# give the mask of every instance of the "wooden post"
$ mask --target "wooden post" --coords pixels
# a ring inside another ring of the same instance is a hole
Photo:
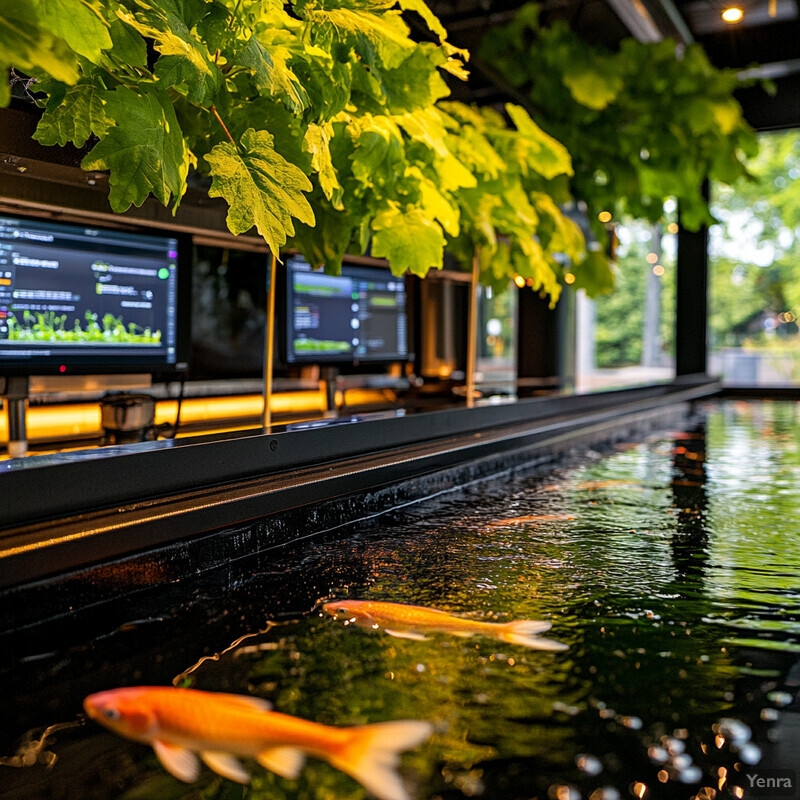
[[[271,425],[271,401],[273,382],[274,332],[275,324],[275,293],[277,262],[276,256],[271,252],[268,292],[267,297],[267,312],[265,324],[264,372],[264,406],[262,420],[263,428],[268,429]]]
[[[466,377],[466,404],[469,409],[475,406],[475,376],[477,360],[477,294],[479,270],[479,252],[477,248],[473,259],[468,312],[468,331]]]

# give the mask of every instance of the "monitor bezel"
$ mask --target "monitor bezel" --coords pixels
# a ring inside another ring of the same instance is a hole
[[[188,373],[191,347],[191,308],[192,236],[182,231],[132,224],[127,220],[122,224],[116,225],[106,220],[82,219],[72,216],[68,219],[30,214],[3,209],[0,213],[3,217],[25,221],[72,226],[78,228],[88,227],[156,238],[175,238],[178,242],[176,309],[176,356],[174,364],[162,358],[147,359],[137,355],[124,360],[121,353],[98,363],[96,356],[35,356],[22,360],[0,359],[0,376],[18,376],[145,374],[153,376],[154,380],[179,378]]]
[[[278,271],[276,286],[277,297],[280,298],[278,312],[276,316],[280,365],[287,369],[308,367],[313,365],[357,368],[367,370],[371,368],[412,362],[415,357],[412,341],[412,335],[410,307],[411,301],[411,287],[407,276],[392,276],[398,281],[403,281],[406,298],[405,312],[406,317],[406,339],[407,351],[405,355],[392,357],[380,355],[357,358],[338,354],[327,356],[319,356],[315,355],[289,360],[289,330],[291,323],[289,308],[290,302],[290,286],[289,282],[290,258],[304,258],[301,253],[292,252],[283,254],[283,265]],[[365,263],[345,256],[342,262],[343,269],[349,267],[376,271],[382,275],[392,275],[388,264]]]

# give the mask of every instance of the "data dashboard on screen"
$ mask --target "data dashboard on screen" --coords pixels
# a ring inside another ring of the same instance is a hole
[[[86,225],[0,215],[0,371],[39,374],[184,370],[185,366],[187,320],[180,317],[188,311],[185,304],[186,269],[179,271],[181,241],[175,236],[116,230]]]
[[[388,269],[344,263],[339,277],[314,270],[302,257],[294,256],[286,260],[286,361],[290,364],[307,362],[324,363],[394,362],[409,359],[408,336],[407,299],[404,279],[393,276]]]

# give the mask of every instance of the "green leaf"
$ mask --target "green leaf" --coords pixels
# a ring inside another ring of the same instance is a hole
[[[7,68],[14,67],[30,74],[44,73],[57,81],[67,84],[73,84],[78,80],[77,61],[74,54],[65,42],[40,25],[32,6],[18,0],[0,0],[0,72],[4,73],[0,81],[0,106],[6,106],[10,100],[10,90],[5,74]]]
[[[124,68],[147,68],[147,47],[145,42],[139,34],[119,18],[115,18],[110,22],[109,31],[112,42],[111,48],[104,52],[107,60],[112,60]]]
[[[102,51],[112,47],[112,42],[108,24],[98,10],[97,4],[88,0],[25,0],[31,3],[42,26],[64,40],[74,52],[97,64],[103,57]]]
[[[419,208],[411,207],[402,212],[398,206],[393,204],[375,216],[371,224],[374,235],[372,239],[372,255],[376,257],[386,257],[394,275],[401,275],[407,271],[424,278],[430,268],[442,269],[445,240],[440,226],[431,220]]]
[[[623,79],[612,71],[612,63],[610,59],[599,59],[593,64],[576,63],[568,66],[563,75],[563,81],[576,101],[589,108],[597,110],[603,109],[616,99],[624,85]]]
[[[348,129],[355,144],[355,150],[351,158],[353,175],[365,186],[372,187],[394,182],[398,176],[403,174],[406,162],[403,138],[399,128],[389,117],[367,116],[351,123]]]
[[[187,98],[192,102],[199,104],[207,104],[212,102],[220,86],[220,73],[215,69],[199,69],[194,61],[182,55],[162,55],[156,63],[154,72],[160,83],[169,88],[185,87]]]
[[[296,233],[290,244],[299,250],[313,267],[323,267],[328,274],[341,274],[342,259],[351,241],[353,233],[353,222],[350,215],[334,210],[323,200],[314,204],[316,221],[313,227],[299,221],[296,227]]]
[[[63,91],[52,91],[43,114],[32,137],[44,145],[58,145],[63,146],[70,142],[81,148],[92,133],[102,138],[115,123],[107,114],[103,97],[107,92],[93,83],[83,79],[78,84]]]
[[[400,113],[428,108],[436,102],[449,94],[449,90],[437,67],[444,63],[444,57],[441,49],[430,43],[420,44],[397,68],[384,70],[382,74],[382,86],[389,112]]]
[[[562,212],[549,194],[541,192],[531,192],[531,199],[538,214],[549,221],[551,229],[548,233],[548,240],[545,246],[547,251],[551,253],[561,253],[565,255],[574,263],[582,259],[586,249],[584,236],[579,226]]]
[[[403,22],[400,11],[386,11],[377,14],[367,10],[340,8],[327,11],[309,10],[304,14],[307,25],[307,34],[316,42],[331,47],[337,44],[346,51],[353,50],[371,67],[390,69],[398,67],[413,51],[417,46],[409,37],[409,27]]]
[[[584,289],[589,298],[610,292],[614,285],[614,275],[611,263],[601,248],[591,249],[587,252],[585,259],[572,270],[576,279],[572,286],[573,290]]]
[[[543,131],[531,118],[524,108],[511,104],[506,104],[505,108],[515,125],[518,133],[514,148],[520,157],[520,164],[524,175],[531,168],[549,180],[560,174],[573,175],[573,169],[570,154],[565,146]]]
[[[273,253],[277,258],[288,236],[294,236],[293,217],[310,226],[314,225],[314,214],[303,192],[311,191],[312,185],[302,171],[287,161],[274,150],[272,137],[267,131],[257,131],[251,128],[243,134],[238,148],[230,142],[221,142],[204,158],[210,165],[212,182],[209,197],[223,197],[229,204],[227,219],[228,228],[236,235],[246,232],[255,225]]]
[[[711,110],[720,132],[725,136],[730,134],[742,123],[742,115],[741,108],[735,99],[729,97],[729,99],[712,103]]]
[[[123,85],[102,95],[107,115],[116,122],[83,160],[82,168],[88,170],[110,170],[110,188],[109,201],[114,211],[119,213],[126,210],[132,205],[140,206],[151,192],[165,206],[173,199],[176,208],[184,191],[189,164],[189,154],[171,102],[166,96],[157,91],[144,91],[138,93]]]
[[[331,157],[330,142],[333,132],[333,126],[329,123],[319,125],[311,123],[308,128],[303,141],[304,149],[312,155],[311,165],[313,170],[317,172],[320,185],[326,197],[335,209],[339,210],[343,208],[342,202],[343,188],[339,182]]]
[[[187,0],[159,0],[158,4],[145,0],[137,0],[137,12],[131,13],[118,9],[117,14],[121,20],[145,37],[153,40],[155,48],[161,55],[156,65],[155,73],[166,86],[185,85],[190,100],[200,103],[210,101],[220,85],[220,73],[205,44],[190,31],[197,13]]]
[[[236,62],[252,71],[257,89],[261,92],[276,96],[284,102],[290,110],[296,113],[302,112],[309,104],[308,94],[299,79],[287,64],[289,53],[286,48],[276,47],[271,50],[259,41],[254,35],[236,54]]]

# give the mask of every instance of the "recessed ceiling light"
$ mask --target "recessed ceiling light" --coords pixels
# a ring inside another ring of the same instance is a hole
[[[728,7],[723,11],[721,16],[724,21],[732,24],[741,21],[744,15],[743,9],[736,7]]]

